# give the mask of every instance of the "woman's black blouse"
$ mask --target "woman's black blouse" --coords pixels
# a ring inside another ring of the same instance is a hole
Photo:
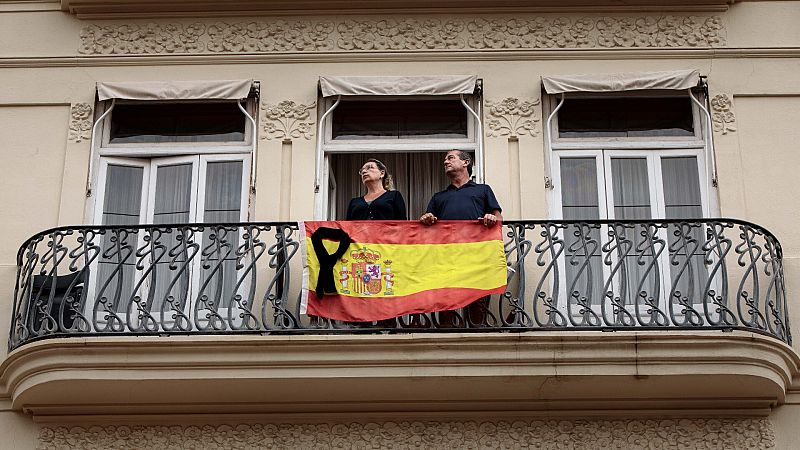
[[[406,208],[404,200],[399,191],[394,190],[386,192],[374,200],[370,203],[366,202],[363,197],[357,197],[352,199],[349,204],[346,217],[346,220],[407,220]]]

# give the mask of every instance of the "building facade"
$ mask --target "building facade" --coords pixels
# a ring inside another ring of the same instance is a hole
[[[800,100],[800,1],[550,1],[282,1],[0,0],[0,107],[3,216],[0,253],[0,328],[9,339],[0,363],[0,448],[795,448],[800,420],[800,357],[790,324],[798,322],[793,296],[800,281],[800,240],[795,232]],[[342,219],[349,199],[363,194],[357,171],[369,156],[386,162],[407,202],[409,218],[420,217],[431,195],[447,185],[441,162],[450,148],[472,154],[475,181],[491,184],[503,208],[509,287],[475,318],[463,310],[447,325],[435,314],[404,317],[391,325],[335,322],[298,313],[302,270],[298,221]]]

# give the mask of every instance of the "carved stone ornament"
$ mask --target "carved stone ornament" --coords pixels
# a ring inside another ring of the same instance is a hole
[[[92,113],[93,111],[91,105],[87,103],[76,103],[71,106],[68,140],[72,142],[79,143],[85,140],[90,140],[91,130],[93,125],[92,118]]]
[[[712,98],[711,102],[713,127],[714,131],[723,133],[723,135],[737,130],[736,125],[736,121],[731,98],[726,94],[718,94]]]
[[[486,101],[486,111],[488,118],[486,124],[489,136],[512,136],[527,135],[534,136],[538,135],[540,119],[536,113],[537,107],[540,103],[539,99],[533,100],[522,100],[510,97],[499,101]]]
[[[262,123],[262,128],[263,132],[260,138],[277,139],[303,138],[310,139],[314,134],[314,120],[308,120],[311,116],[311,112],[316,105],[312,103],[308,105],[297,103],[293,101],[282,101],[275,105],[262,104],[264,111]]]
[[[250,22],[224,22],[181,24],[129,23],[87,26],[81,29],[79,54],[118,54],[245,53],[285,53],[339,51],[369,51],[458,50],[495,50],[569,48],[700,48],[725,46],[725,27],[720,16],[628,16],[569,18],[550,16],[521,15],[517,17],[464,18],[398,18],[328,21],[300,20],[293,21],[264,19]]]
[[[768,419],[743,419],[611,420],[553,420],[478,422],[420,422],[277,424],[202,425],[196,426],[128,426],[45,427],[40,430],[37,449],[46,450],[82,448],[91,449],[232,449],[274,449],[278,448],[357,449],[389,448],[462,449],[496,448],[511,449],[684,449],[689,448],[718,449],[766,449],[774,447],[774,434]]]

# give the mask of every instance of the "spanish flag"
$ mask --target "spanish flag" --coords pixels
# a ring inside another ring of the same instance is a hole
[[[345,321],[375,321],[415,313],[424,313],[461,308],[489,294],[501,294],[505,291],[507,269],[500,224],[488,229],[477,221],[441,221],[431,226],[409,221],[316,221],[301,223],[301,248],[305,262],[301,306],[301,313]]]

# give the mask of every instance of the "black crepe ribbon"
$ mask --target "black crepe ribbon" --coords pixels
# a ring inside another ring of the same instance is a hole
[[[322,298],[325,292],[332,293],[337,293],[333,272],[334,266],[339,259],[346,251],[352,241],[350,237],[344,230],[324,227],[320,227],[311,235],[311,239],[314,250],[320,266],[317,284],[315,291],[318,298]],[[323,239],[334,241],[339,241],[339,246],[333,254],[328,254],[327,250],[323,244]]]

